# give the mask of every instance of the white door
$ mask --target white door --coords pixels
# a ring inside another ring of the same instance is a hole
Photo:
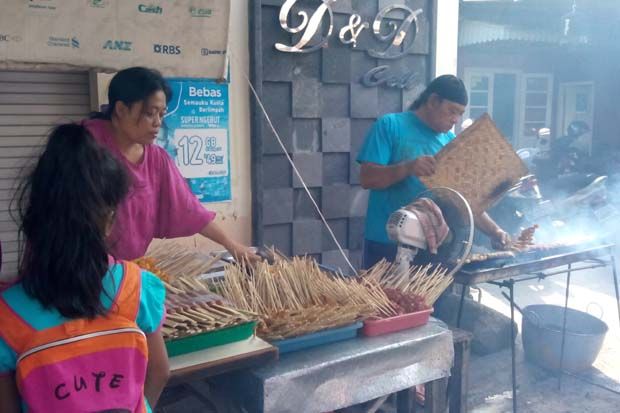
[[[569,82],[560,84],[559,93],[559,105],[557,126],[557,130],[554,136],[562,136],[566,134],[568,126],[572,121],[585,121],[592,131],[593,126],[594,112],[594,82]],[[576,144],[581,149],[589,153],[591,152],[592,144],[592,134],[589,132],[582,136]]]

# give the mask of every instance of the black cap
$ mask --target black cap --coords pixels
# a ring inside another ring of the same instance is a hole
[[[468,104],[468,96],[466,88],[462,80],[453,75],[441,75],[433,80],[428,86],[426,90],[428,96],[433,93],[437,94],[440,97],[465,106]]]

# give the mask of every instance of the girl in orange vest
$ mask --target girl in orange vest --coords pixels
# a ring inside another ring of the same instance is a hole
[[[131,263],[112,260],[108,255],[107,236],[112,226],[116,208],[128,193],[129,179],[123,165],[105,149],[98,145],[84,126],[69,124],[54,129],[33,171],[23,183],[18,201],[20,228],[25,247],[20,257],[19,282],[0,293],[0,412],[84,412],[109,411],[150,412],[157,402],[169,375],[168,360],[160,327],[164,317],[165,289],[158,278]]]

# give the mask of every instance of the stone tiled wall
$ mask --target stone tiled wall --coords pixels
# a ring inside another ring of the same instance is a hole
[[[278,42],[290,45],[296,43],[299,34],[291,35],[280,27],[278,16],[283,0],[254,0],[250,6],[250,44],[252,59],[252,80],[278,133],[340,243],[356,268],[361,265],[363,238],[368,193],[359,186],[359,167],[355,160],[367,132],[376,118],[385,113],[406,110],[429,78],[432,0],[338,0],[331,6],[334,13],[334,29],[327,47],[311,53],[283,53],[273,46]],[[260,245],[273,245],[288,255],[310,254],[324,264],[347,269],[344,261],[293,171],[259,107],[253,101],[253,193],[254,243]],[[423,8],[423,14],[418,16],[419,32],[408,54],[396,60],[382,60],[369,57],[368,49],[384,49],[388,45],[378,42],[370,30],[363,30],[356,48],[341,43],[338,38],[339,29],[348,24],[350,14],[359,13],[365,21],[372,22],[380,9],[391,4],[405,4],[413,10]],[[369,69],[386,64],[401,72],[417,72],[416,84],[408,90],[380,86],[367,87],[361,84],[361,78]],[[294,10],[305,9],[311,13],[321,2],[317,0],[298,1]]]

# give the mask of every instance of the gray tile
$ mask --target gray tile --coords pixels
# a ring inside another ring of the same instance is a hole
[[[276,189],[265,189],[263,192],[263,224],[268,225],[293,222],[293,188],[278,188]]]
[[[351,263],[355,268],[359,272],[362,268],[363,254],[363,250],[349,250],[349,259]]]
[[[407,110],[411,110],[411,106],[418,97],[425,90],[426,85],[421,83],[417,84],[410,89],[404,90],[402,94],[402,109],[403,111]]]
[[[330,47],[322,50],[321,77],[323,83],[351,83],[351,51],[340,47]]]
[[[408,50],[410,53],[419,54],[423,54],[428,55],[430,52],[431,26],[429,19],[430,19],[430,11],[428,8],[424,9],[423,7],[424,12],[420,15],[419,14],[417,19],[418,23],[418,32],[414,41],[414,42]]]
[[[320,217],[316,209],[312,203],[308,195],[303,188],[294,190],[294,220],[315,219],[319,219]],[[321,204],[321,188],[310,188],[309,191],[316,203],[320,206]]]
[[[320,127],[320,119],[295,119],[293,122],[293,126],[292,145],[294,153],[307,152],[318,152],[321,150]]]
[[[319,220],[301,220],[293,222],[293,252],[292,250],[293,255],[300,255],[321,253],[322,249],[322,229],[323,223]]]
[[[373,22],[376,15],[376,11],[373,15],[357,12],[362,16],[362,21],[368,23],[368,27],[364,29],[358,34],[357,39],[355,50],[361,51],[365,51],[385,48],[387,46],[380,42],[378,38],[374,34],[372,28]]]
[[[364,142],[366,136],[370,130],[375,120],[365,119],[353,119],[351,122],[351,130],[352,134],[351,151],[349,175],[349,184],[356,185],[360,183],[359,176],[360,167],[356,160],[360,150]]]
[[[374,18],[378,12],[378,6],[377,1],[373,0],[369,1],[370,0],[352,0],[352,7],[355,12],[369,19],[374,19]]]
[[[349,179],[349,183],[352,185],[358,185],[361,183],[360,180],[360,164],[357,162],[355,157],[351,157],[350,162]]]
[[[291,83],[287,82],[263,82],[263,92],[261,98],[266,111],[271,116],[277,115],[280,116],[291,116],[292,101],[291,88]]]
[[[336,237],[342,248],[346,249],[348,246],[348,219],[344,218],[345,219],[334,219],[328,220],[328,223],[333,232]],[[323,251],[337,250],[337,246],[326,227],[323,224],[322,229],[323,238],[322,243]]]
[[[365,74],[370,70],[377,66],[377,59],[371,57],[364,51],[355,49],[351,55],[351,79],[352,83],[359,83]]]
[[[296,54],[294,61],[293,72],[293,77],[296,81],[302,78],[311,79],[319,79],[321,68],[321,51],[316,51],[316,52]]]
[[[347,118],[333,118],[323,118],[321,123],[322,129],[322,152],[349,152],[351,148],[351,135],[350,120]]]
[[[295,153],[293,156],[293,160],[297,168],[308,187],[322,187],[322,173],[323,169],[322,164],[322,153]],[[293,172],[293,187],[298,188],[303,187],[297,176]]]
[[[351,119],[351,149],[352,155],[354,154],[356,155],[351,157],[354,159],[357,154],[360,150],[362,146],[367,135],[371,129],[375,121],[374,119]]]
[[[360,183],[359,177],[360,167],[356,160],[360,150],[365,140],[366,136],[372,127],[374,120],[368,119],[353,119],[351,122],[351,134],[352,138],[351,147],[350,170],[349,175],[349,183],[356,185]]]
[[[351,198],[350,205],[350,217],[365,217],[367,210],[368,200],[370,192],[364,189],[360,186],[352,186],[350,189],[351,194],[350,197]]]
[[[287,53],[279,51],[275,48],[275,43],[280,43],[290,45],[292,41],[292,36],[280,27],[278,20],[279,8],[269,7],[263,7],[261,20],[262,24],[262,69],[264,80],[281,81],[292,81],[292,68],[295,56],[291,53]]]
[[[341,251],[336,250],[332,251],[324,251],[322,254],[322,264],[341,272],[346,275],[351,275],[352,271],[346,262],[346,261],[340,252]],[[348,251],[346,250],[343,252],[348,255]]]
[[[302,118],[316,118],[320,117],[321,108],[320,89],[320,82],[316,79],[310,79],[298,78],[293,81],[292,94],[292,111],[293,117]]]
[[[350,97],[349,90],[349,85],[333,84],[323,84],[321,91],[321,117],[332,117],[347,118],[350,116],[349,101]]]
[[[396,5],[405,6],[413,10],[416,10],[421,7],[417,6],[416,8],[416,4],[420,5],[420,2],[412,0],[378,0],[378,9],[382,10],[387,7]],[[394,10],[387,14],[385,18],[390,18],[399,20],[403,19],[407,16],[404,11],[398,10]],[[426,9],[426,7],[423,7],[423,11],[431,11]]]
[[[354,11],[352,4],[352,0],[337,0],[336,2],[332,4],[332,9],[334,12],[341,13],[353,13]]]
[[[379,105],[378,92],[377,88],[368,88],[360,84],[351,84],[351,118],[376,118],[378,115],[378,107]]]
[[[402,94],[401,89],[394,88],[382,86],[378,88],[379,96],[380,110],[381,114],[390,113],[401,112],[402,104]]]
[[[332,186],[324,186],[322,189],[322,212],[327,219],[348,217],[350,213],[350,187],[347,185],[336,185]]]
[[[348,247],[353,250],[363,249],[364,236],[365,232],[365,218],[359,217],[349,218],[348,235]]]
[[[293,152],[292,138],[293,130],[293,119],[288,115],[270,111],[269,116],[274,127],[285,147],[287,152]],[[263,117],[262,124],[263,154],[282,154],[285,153],[277,140],[273,131],[264,116]]]
[[[427,73],[427,56],[409,54],[399,59],[391,60],[378,60],[379,65],[385,65],[389,66],[389,75],[395,77],[399,83],[415,84],[422,83],[426,83]]]
[[[350,153],[323,153],[323,185],[326,186],[337,184],[345,184],[349,183],[349,163]]]
[[[272,246],[276,248],[284,254],[288,256],[292,256],[292,224],[285,224],[283,225],[268,225],[264,227],[264,245],[268,247]]]
[[[272,155],[270,156],[264,156],[262,160],[263,178],[264,189],[283,188],[290,188],[292,181],[291,167],[285,155]]]

